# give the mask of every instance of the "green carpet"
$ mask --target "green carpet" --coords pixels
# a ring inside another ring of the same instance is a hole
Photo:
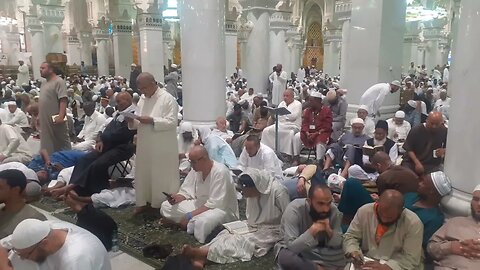
[[[158,217],[148,215],[133,217],[133,207],[125,207],[127,208],[116,209],[106,208],[102,210],[112,217],[117,222],[119,229],[119,244],[121,250],[153,267],[160,270],[165,261],[146,258],[142,256],[142,248],[152,243],[165,244],[170,243],[174,248],[172,255],[180,253],[181,249],[184,244],[189,244],[195,246],[201,246],[192,236],[187,234],[186,232],[162,226],[158,224]],[[206,265],[206,269],[212,270],[245,269],[254,270],[258,269],[264,270],[275,269],[274,258],[272,251],[262,258],[255,258],[248,262],[239,262],[225,265],[221,265],[210,263]],[[71,211],[61,202],[57,202],[50,198],[44,198],[38,202],[34,203],[34,205],[49,212],[54,212],[54,216],[62,220],[75,223],[75,214]],[[242,199],[239,206],[241,214],[244,218],[245,203]]]

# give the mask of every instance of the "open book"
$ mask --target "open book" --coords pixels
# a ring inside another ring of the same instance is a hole
[[[364,256],[363,258],[364,262],[367,262],[374,261],[374,260],[368,257]],[[349,270],[357,270],[362,268],[355,268],[354,264],[352,263],[350,263],[350,267]],[[379,262],[382,263],[382,261]]]
[[[384,151],[385,148],[384,145],[380,145],[374,146],[373,147],[368,145],[364,145],[363,148],[363,154],[368,156],[371,157],[377,153],[378,152]]]
[[[244,221],[233,221],[235,222],[231,222],[223,224],[224,227],[232,234],[244,234],[257,231],[257,229],[248,226],[248,224]]]

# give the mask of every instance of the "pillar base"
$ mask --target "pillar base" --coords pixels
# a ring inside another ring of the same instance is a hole
[[[470,208],[471,194],[470,194],[454,189],[451,195],[444,197],[441,202],[441,206],[444,213],[447,217],[464,216],[468,216],[470,213]]]

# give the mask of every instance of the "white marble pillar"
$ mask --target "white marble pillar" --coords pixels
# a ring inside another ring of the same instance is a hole
[[[225,47],[226,61],[225,72],[226,76],[229,76],[233,74],[237,65],[237,26],[235,21],[227,21],[225,31]]]
[[[285,30],[276,29],[272,31],[271,30],[269,35],[270,39],[270,55],[269,59],[270,59],[269,63],[270,71],[272,66],[274,66],[278,64],[282,64],[284,66],[283,70],[288,72],[288,68],[286,64],[285,53],[287,45],[285,42]]]
[[[66,49],[67,57],[67,65],[71,65],[75,64],[79,66],[80,65],[82,60],[81,61],[80,43],[76,34],[71,34],[67,35],[67,51]]]
[[[45,50],[46,54],[51,53],[64,53],[63,40],[61,31],[63,23],[65,16],[65,6],[57,5],[38,5],[37,10],[39,20],[43,23],[44,34]]]
[[[81,60],[85,62],[85,66],[91,66],[92,64],[92,33],[90,32],[79,32],[78,38],[80,42],[80,48]]]
[[[477,176],[480,172],[480,166],[478,166],[478,154],[480,150],[480,146],[477,142],[480,131],[480,127],[477,123],[465,124],[473,119],[472,108],[477,108],[480,95],[480,91],[469,91],[468,95],[464,94],[464,89],[476,89],[478,85],[478,74],[480,74],[480,67],[475,59],[480,59],[480,53],[478,49],[480,42],[480,35],[474,33],[480,22],[480,0],[462,0],[460,9],[458,27],[465,30],[457,33],[456,45],[453,50],[452,65],[450,70],[449,93],[453,97],[449,112],[450,116],[445,165],[445,171],[452,181],[453,194],[441,201],[449,215],[466,215],[470,213],[470,200],[473,189],[479,183]]]
[[[269,32],[270,34],[269,23],[270,15],[268,11],[253,9],[255,10],[244,10],[247,14],[247,20],[251,22],[253,26],[247,40],[245,51],[245,63],[242,64],[244,75],[248,80],[249,87],[253,87],[257,93],[266,93],[268,82],[268,76],[272,71],[272,67],[267,59],[270,55],[270,43]]]
[[[324,73],[328,74],[332,76],[336,76],[340,74],[340,56],[342,33],[342,29],[330,29],[325,32],[324,39],[324,60],[323,69]]]
[[[164,60],[164,65],[168,68],[170,68],[170,64],[173,63],[173,50],[175,45],[175,41],[172,38],[171,30],[169,22],[165,21],[163,21],[163,32],[162,30],[163,40]]]
[[[139,27],[140,39],[139,49],[141,61],[142,71],[151,73],[159,83],[164,81],[164,58],[163,37],[162,18],[159,12],[153,13],[142,13],[137,16],[137,23]]]
[[[46,54],[44,50],[44,35],[43,28],[40,22],[36,16],[26,16],[26,25],[29,32],[31,36],[32,60],[32,64],[33,76],[36,80],[41,78],[40,71],[40,67],[41,63],[45,61]]]
[[[419,43],[417,46],[418,51],[417,52],[417,61],[415,63],[416,66],[420,66],[424,64],[425,64],[425,53],[426,55],[425,48],[425,43]]]
[[[226,108],[225,97],[225,42],[224,38],[225,16],[225,7],[224,0],[183,0],[180,7],[181,48],[182,64],[183,102],[184,119],[195,124],[213,124],[217,117],[225,115]]]
[[[344,89],[345,87],[344,78],[346,78],[346,71],[348,55],[347,45],[348,45],[350,38],[350,19],[348,19],[343,22],[342,29],[342,39],[341,43],[342,45],[341,49],[340,70],[340,84]]]
[[[367,88],[375,84],[382,82],[389,82],[401,78],[401,72],[405,24],[406,2],[394,0],[353,0],[350,27],[350,36],[348,41],[344,46],[348,51],[345,61],[345,68],[341,78],[342,86],[348,90],[348,100],[350,104],[349,109],[351,113],[356,112],[357,107],[354,105],[359,103],[360,98]],[[398,109],[399,98],[398,93],[387,96],[380,111],[384,116],[382,117],[388,117]]]
[[[431,39],[433,40],[429,40],[426,42],[425,59],[425,63],[428,75],[432,74],[431,70],[438,64],[439,64],[437,60],[438,60],[439,46],[439,40],[437,39]]]
[[[96,42],[97,48],[97,68],[98,76],[109,75],[109,38],[108,31],[109,30],[98,27],[93,29],[94,37]]]
[[[113,22],[113,50],[114,54],[115,76],[121,76],[125,78],[129,78],[130,76],[131,64],[133,63],[132,44],[132,28],[131,21],[125,20],[118,20]]]

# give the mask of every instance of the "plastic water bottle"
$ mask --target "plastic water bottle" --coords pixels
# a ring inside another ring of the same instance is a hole
[[[112,234],[112,246],[111,251],[113,252],[117,252],[119,251],[118,238],[118,231],[116,230],[114,230]]]

